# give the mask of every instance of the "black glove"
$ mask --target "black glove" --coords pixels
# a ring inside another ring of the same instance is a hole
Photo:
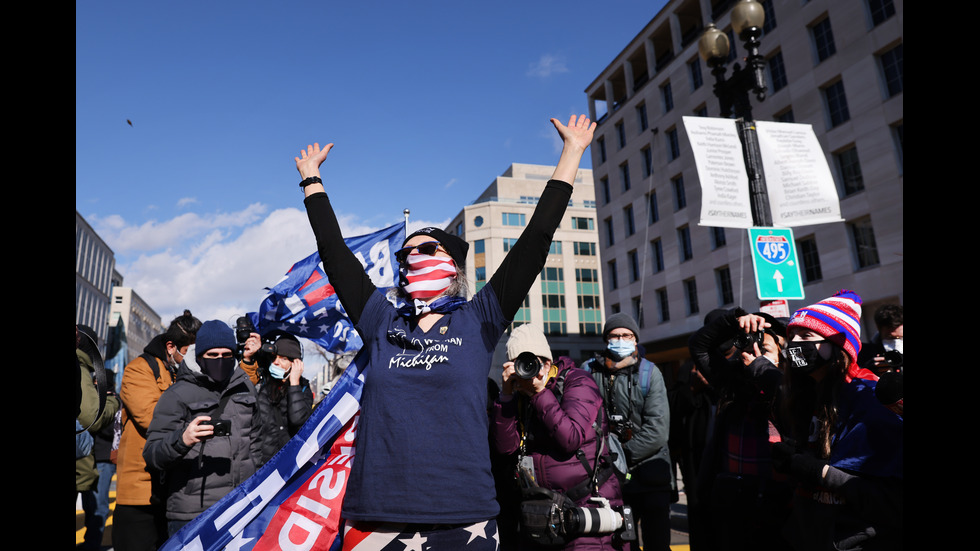
[[[773,468],[780,473],[793,475],[805,483],[812,484],[820,484],[822,480],[822,471],[827,462],[802,453],[796,453],[793,447],[783,442],[777,442],[772,445],[772,456]]]

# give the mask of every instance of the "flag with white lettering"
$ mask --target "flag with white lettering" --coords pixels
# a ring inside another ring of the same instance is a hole
[[[316,407],[309,420],[287,444],[252,476],[180,530],[161,547],[161,551],[199,551],[223,549],[244,551],[301,550],[329,551],[338,549],[342,542],[340,512],[353,457],[358,412],[367,354],[362,352],[355,357],[326,398]]]
[[[284,330],[294,335],[308,339],[333,353],[342,354],[359,350],[363,342],[353,327],[325,273],[318,252],[295,263],[263,300],[258,311],[248,314],[261,335],[273,329]],[[347,245],[359,260],[375,286],[383,292],[397,284],[397,270],[393,255],[404,239],[405,222],[369,234],[345,239]]]

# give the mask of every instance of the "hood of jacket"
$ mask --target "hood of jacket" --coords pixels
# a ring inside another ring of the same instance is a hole
[[[148,354],[163,361],[166,366],[167,362],[167,355],[165,334],[160,334],[155,337],[144,347],[143,352]]]

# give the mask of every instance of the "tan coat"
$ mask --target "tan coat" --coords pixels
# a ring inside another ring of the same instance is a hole
[[[117,458],[117,480],[116,503],[124,505],[149,505],[151,493],[151,476],[146,467],[142,452],[146,441],[146,433],[152,419],[154,409],[162,393],[173,384],[173,380],[163,361],[158,358],[154,358],[158,365],[160,377],[155,378],[151,367],[142,357],[138,357],[125,367],[121,384],[120,397],[124,407],[122,415],[122,431]]]

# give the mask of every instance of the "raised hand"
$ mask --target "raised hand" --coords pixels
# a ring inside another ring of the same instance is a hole
[[[555,118],[550,119],[564,142],[563,149],[552,178],[570,184],[574,183],[581,158],[585,150],[591,143],[597,123],[590,121],[584,114],[577,117],[571,115],[568,125],[564,125]]]
[[[312,145],[308,145],[306,149],[301,151],[301,157],[295,157],[296,167],[303,179],[320,175],[319,167],[323,163],[334,144],[332,143],[326,144],[322,150],[317,142]]]
[[[594,131],[597,125],[582,114],[577,118],[573,115],[570,117],[568,125],[564,125],[556,119],[552,117],[551,121],[566,145],[580,148],[583,150],[591,144],[593,137]]]

